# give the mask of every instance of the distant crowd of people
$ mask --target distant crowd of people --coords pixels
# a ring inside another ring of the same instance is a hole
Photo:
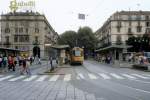
[[[130,63],[143,64],[148,64],[149,63],[149,59],[145,56],[142,54],[127,54],[122,56],[123,58],[119,60],[122,61]],[[100,62],[109,64],[113,63],[112,56],[108,54],[107,55],[103,55],[97,54],[95,57],[96,60]]]
[[[143,55],[140,55],[136,56],[132,54],[131,53],[128,57],[128,62],[130,62],[140,64],[148,64],[149,63],[148,58]]]
[[[97,61],[109,64],[112,63],[112,57],[109,55],[102,55],[98,54],[96,57],[96,59]]]
[[[19,66],[20,70],[20,74],[26,74],[24,73],[31,74],[30,70],[29,66],[30,68],[30,64],[31,66],[34,61],[38,62],[37,63],[37,64],[41,64],[41,62],[40,58],[31,56],[24,56],[26,55],[22,56],[9,56],[3,55],[5,56],[0,56],[0,68],[1,68],[3,72],[7,72],[13,70],[11,71],[16,71],[16,67]]]

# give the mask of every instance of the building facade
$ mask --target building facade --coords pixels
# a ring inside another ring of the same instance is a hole
[[[95,34],[98,39],[99,39],[99,43],[98,47],[104,47],[115,44],[125,44],[125,42],[129,37],[133,35],[137,37],[138,35],[139,37],[146,33],[150,33],[150,11],[120,11],[122,12],[117,12],[112,15],[104,24],[101,28],[97,30]]]
[[[117,60],[121,59],[123,53],[128,51],[126,49],[130,47],[126,45],[126,39],[127,41],[129,37],[133,36],[137,37],[141,37],[144,34],[149,34],[150,32],[150,11],[120,11],[115,13],[107,19],[107,20],[100,29],[98,29],[95,33],[95,35],[99,41],[96,51],[100,53],[104,53],[111,55]]]
[[[26,11],[28,12],[17,12],[5,14],[2,14],[1,17],[0,21],[1,25],[1,41],[2,47],[9,48],[17,49],[30,52],[29,53],[29,54],[34,56],[37,55],[41,57],[42,57],[46,56],[48,52],[47,48],[48,48],[46,44],[52,45],[56,44],[58,37],[58,35],[54,30],[47,20],[45,16],[45,15],[40,14],[37,12],[30,12]]]

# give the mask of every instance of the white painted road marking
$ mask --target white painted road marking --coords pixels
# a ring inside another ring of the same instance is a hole
[[[97,73],[104,79],[109,79],[111,78],[107,75],[103,73]]]
[[[71,79],[71,74],[66,74],[64,78],[64,81],[70,81]]]
[[[0,78],[0,81],[2,81],[10,78],[14,76],[15,75],[11,75],[4,77]]]
[[[57,80],[59,77],[59,75],[55,75],[51,77],[49,81],[57,81]]]
[[[79,73],[78,76],[82,79],[86,78],[84,77],[83,74]]]
[[[121,74],[124,76],[130,79],[136,79],[136,78],[130,75],[126,74]]]
[[[42,76],[41,76],[35,81],[43,81],[49,76],[44,75]]]
[[[150,75],[146,74],[142,74],[145,76],[150,77]]]
[[[110,75],[118,79],[124,79],[124,78],[114,73],[110,73]]]
[[[89,73],[88,75],[90,79],[97,79],[97,77],[93,74]]]
[[[145,79],[149,79],[149,78],[141,75],[135,74],[131,74],[137,77]]]
[[[36,77],[37,79],[37,75],[33,75],[33,76],[28,77],[22,81],[31,81],[35,79]]]
[[[18,76],[20,77],[13,78],[7,81],[17,81],[17,80],[25,78],[27,76]]]

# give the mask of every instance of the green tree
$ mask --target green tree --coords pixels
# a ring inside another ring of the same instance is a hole
[[[63,34],[61,34],[59,39],[58,40],[58,44],[63,45],[69,45],[70,47],[74,47],[76,44],[77,37],[77,33],[74,31],[68,31],[64,32]]]
[[[128,41],[127,39],[126,44],[130,45],[133,47],[128,50],[134,52],[145,51],[149,51],[150,48],[149,45],[150,38],[149,40],[148,34],[145,34],[141,37],[135,37],[133,36],[128,38]]]
[[[92,51],[96,48],[97,42],[97,40],[91,28],[87,27],[82,27],[84,28],[79,28],[77,36],[78,38],[77,42],[78,40],[78,46],[83,47],[84,47],[86,51]]]

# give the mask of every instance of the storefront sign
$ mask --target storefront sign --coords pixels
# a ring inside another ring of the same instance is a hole
[[[35,7],[35,1],[25,1],[27,2],[22,1],[16,2],[18,1],[14,0],[10,2],[10,6],[9,6],[11,11],[14,12],[18,10],[19,9],[26,8],[30,8]]]

